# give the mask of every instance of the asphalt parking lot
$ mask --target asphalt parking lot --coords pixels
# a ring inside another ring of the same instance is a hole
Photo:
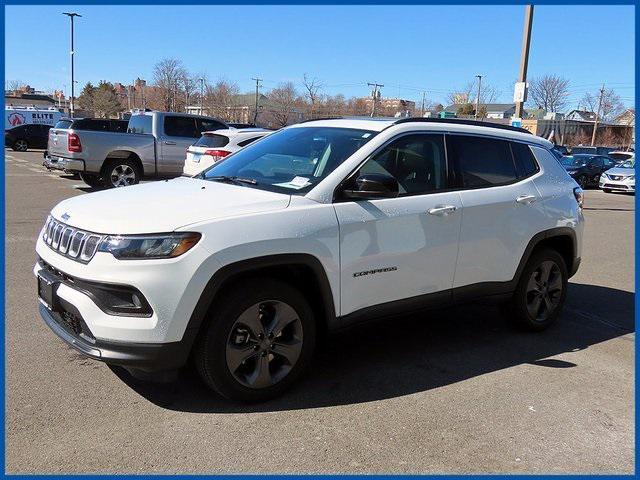
[[[218,473],[235,472],[472,473],[495,472],[542,473],[632,473],[634,469],[634,197],[591,190],[586,192],[586,226],[582,266],[572,280],[562,321],[542,334],[519,333],[508,326],[495,307],[472,305],[361,327],[332,338],[317,355],[312,372],[283,398],[255,406],[234,405],[210,394],[189,371],[175,383],[161,386],[136,382],[123,373],[83,357],[64,345],[38,316],[33,266],[35,240],[52,205],[65,198],[91,191],[79,180],[43,171],[41,150],[22,153],[5,150],[6,214],[6,473],[91,472]]]

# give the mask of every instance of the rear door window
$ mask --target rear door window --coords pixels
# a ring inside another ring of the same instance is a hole
[[[189,137],[196,138],[200,136],[200,132],[197,131],[196,126],[196,122],[194,117],[180,116],[166,116],[164,119],[164,131],[167,136],[182,137]]]
[[[475,188],[488,187],[507,184],[517,180],[517,174],[510,147],[509,142],[505,140],[481,137],[461,135],[451,135],[452,156],[454,161],[455,174],[457,186],[464,188]]]

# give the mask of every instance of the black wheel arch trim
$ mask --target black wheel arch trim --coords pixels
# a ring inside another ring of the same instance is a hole
[[[236,277],[271,267],[292,267],[301,266],[310,268],[320,289],[319,293],[324,307],[324,318],[320,319],[329,329],[335,323],[336,317],[333,293],[325,269],[318,258],[310,254],[294,253],[296,254],[278,254],[259,257],[243,260],[226,265],[215,272],[205,287],[192,313],[181,342],[189,353],[204,322],[207,313],[213,304],[214,300],[221,289]]]

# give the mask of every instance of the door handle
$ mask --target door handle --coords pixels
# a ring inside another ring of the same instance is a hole
[[[516,202],[522,204],[529,204],[533,203],[536,199],[537,198],[533,195],[521,195],[516,198]]]
[[[457,210],[457,207],[452,205],[438,205],[428,210],[428,213],[431,215],[441,216],[445,216]]]
[[[164,144],[167,145],[176,145],[176,142],[172,141],[164,141]]]

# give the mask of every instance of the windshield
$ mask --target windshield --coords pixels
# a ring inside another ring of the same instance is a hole
[[[376,132],[356,129],[325,127],[296,127],[282,130],[263,138],[260,142],[253,143],[216,164],[201,174],[202,178],[209,180],[236,178],[244,180],[243,184],[247,184],[246,179],[254,180],[250,184],[257,188],[293,194],[300,194],[308,191],[328,175],[346,159],[375,136]]]
[[[635,166],[635,159],[631,159],[624,162],[619,166],[622,168],[634,168]]]

